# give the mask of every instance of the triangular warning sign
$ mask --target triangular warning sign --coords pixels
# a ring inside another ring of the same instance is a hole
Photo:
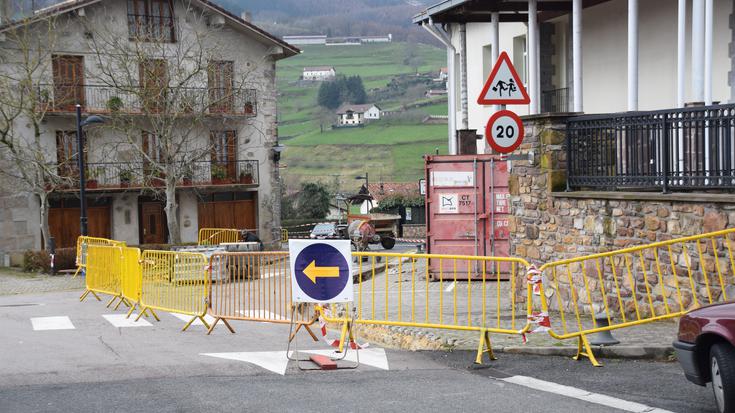
[[[530,99],[520,78],[505,51],[503,51],[500,55],[491,72],[477,100],[478,104],[485,105],[516,104],[526,104],[530,103]]]

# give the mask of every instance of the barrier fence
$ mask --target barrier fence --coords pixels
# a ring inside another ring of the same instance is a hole
[[[222,243],[237,242],[241,240],[241,231],[237,229],[221,228],[201,228],[198,233],[198,245],[218,245]]]
[[[124,242],[103,238],[85,236],[81,236],[77,238],[76,253],[76,262],[77,268],[72,278],[76,277],[83,268],[86,268],[87,260],[87,248],[91,245],[102,245],[113,246],[117,245],[124,246]]]
[[[85,284],[86,288],[80,299],[81,302],[91,293],[99,302],[100,298],[96,293],[100,293],[112,296],[112,299],[107,303],[108,308],[116,299],[124,300],[122,296],[123,256],[123,247],[108,245],[100,245],[90,244],[85,249]]]
[[[530,328],[525,312],[516,312],[519,291],[524,291],[526,286],[516,286],[517,274],[525,274],[530,265],[525,261],[519,258],[387,253],[355,252],[353,256],[356,313],[353,323],[471,331],[477,331],[480,337],[476,361],[480,364],[483,353],[487,352],[494,359],[488,333],[513,334],[523,334]],[[334,316],[322,308],[325,319],[330,322],[346,323],[348,314]]]
[[[140,318],[146,310],[159,310],[188,315],[193,317],[182,329],[183,332],[198,318],[206,327],[210,327],[203,317],[207,312],[208,282],[207,267],[208,263],[206,258],[203,254],[195,253],[168,251],[143,251],[141,258],[142,277],[140,298],[141,312],[136,319]]]
[[[735,261],[733,254],[735,228],[721,231],[575,258],[548,263],[541,267],[544,281],[538,294],[542,313],[551,312],[549,335],[557,339],[578,338],[577,358],[586,356],[595,365],[599,365],[591,350],[587,335],[602,331],[629,327],[680,316],[697,307],[735,298]]]
[[[303,327],[315,340],[317,339],[309,327],[316,321],[314,307],[305,304],[298,307],[291,320],[291,278],[288,252],[245,252],[241,253],[219,253],[212,255],[210,259],[209,290],[209,314],[215,318],[208,332],[209,335],[219,321],[223,322],[230,331],[235,333],[228,320],[256,321],[289,324],[292,320],[297,326],[296,332]]]

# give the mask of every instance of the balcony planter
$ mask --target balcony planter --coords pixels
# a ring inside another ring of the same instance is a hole
[[[107,109],[111,112],[114,113],[118,112],[122,109],[123,105],[123,102],[121,98],[116,96],[114,96],[109,98],[106,104]]]
[[[132,171],[126,170],[120,172],[120,187],[124,188],[128,188],[129,187],[132,180]]]
[[[188,177],[184,177],[182,180],[182,185],[185,186],[192,186],[192,179]]]
[[[86,188],[93,189],[99,188],[98,187],[98,181],[95,179],[90,179],[86,181]]]
[[[220,185],[230,183],[230,180],[227,175],[227,171],[224,167],[215,164],[211,166],[211,180],[213,185]]]
[[[244,104],[244,113],[247,115],[253,115],[254,113],[254,106],[252,103],[248,102]]]
[[[244,172],[240,174],[239,179],[239,183],[242,184],[248,185],[253,183],[253,178],[252,173],[244,173]]]

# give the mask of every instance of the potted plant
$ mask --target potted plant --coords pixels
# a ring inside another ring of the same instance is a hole
[[[212,183],[217,185],[218,184],[224,184],[227,177],[227,171],[224,167],[219,165],[213,164],[211,167],[211,173]]]
[[[129,187],[133,177],[133,171],[127,169],[121,171],[119,176],[120,182],[120,187],[125,188]]]
[[[160,171],[161,170],[156,170],[154,171],[153,171],[151,175],[152,175],[153,179],[151,179],[151,185],[155,187],[161,187],[165,185],[165,181],[164,180],[166,176],[166,174],[165,173]]]
[[[87,171],[87,176],[86,187],[90,189],[94,189],[98,188],[98,182],[97,178],[99,177],[101,171],[97,168],[94,168]]]
[[[123,106],[123,102],[121,98],[117,96],[113,96],[108,99],[108,100],[106,104],[107,109],[111,112],[115,113],[120,111],[121,110]]]
[[[182,178],[182,185],[185,186],[191,186],[192,182],[193,172],[190,167],[186,166],[183,171]]]
[[[244,113],[247,115],[253,115],[254,113],[254,104],[251,102],[245,102],[244,107]]]
[[[239,179],[240,184],[252,184],[253,182],[253,177],[252,170],[248,164],[245,169],[240,172]]]

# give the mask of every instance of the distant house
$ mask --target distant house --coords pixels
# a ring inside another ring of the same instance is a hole
[[[335,67],[329,66],[316,66],[312,67],[304,67],[302,74],[302,79],[305,80],[321,81],[333,79],[336,75]]]
[[[387,36],[364,36],[360,38],[361,43],[388,43],[392,41],[392,34],[389,33]]]
[[[319,44],[324,45],[327,40],[327,35],[292,35],[290,36],[283,36],[283,40],[290,44],[297,45],[304,45]]]
[[[445,89],[429,89],[425,94],[426,97],[429,98],[436,96],[447,96],[447,90]]]
[[[380,119],[380,109],[377,105],[371,104],[343,104],[337,111],[338,119],[337,126],[342,127],[359,126],[364,124],[366,120],[375,120]]]
[[[441,67],[439,73],[437,81],[446,81],[448,77],[448,68],[446,67]]]

